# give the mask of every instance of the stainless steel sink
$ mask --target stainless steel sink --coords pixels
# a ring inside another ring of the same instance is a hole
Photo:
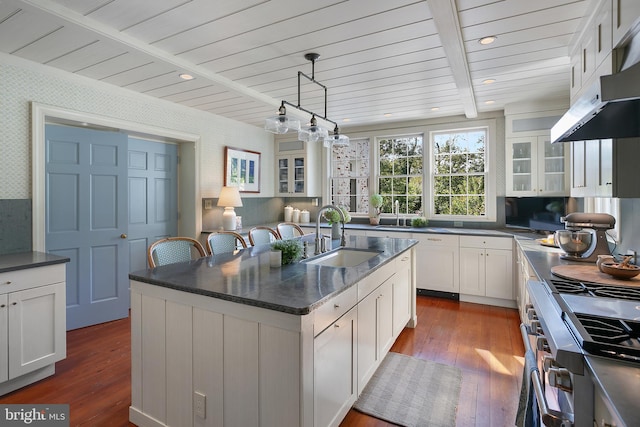
[[[309,264],[334,267],[338,268],[347,267],[353,267],[363,263],[383,252],[382,251],[347,248],[340,248],[314,257],[304,261],[305,263]]]

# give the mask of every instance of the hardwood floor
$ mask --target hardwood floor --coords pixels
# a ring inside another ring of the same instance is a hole
[[[520,336],[518,312],[514,310],[428,297],[418,297],[418,328],[405,329],[392,348],[393,351],[458,367],[462,370],[463,378],[456,423],[457,427],[478,426],[513,426],[517,407],[524,349]],[[130,319],[116,321],[68,332],[67,337],[67,358],[56,365],[56,375],[0,398],[0,404],[17,403],[66,403],[70,405],[70,426],[112,427],[133,426],[128,420],[128,408],[130,404]],[[385,427],[394,425],[351,410],[340,427]]]

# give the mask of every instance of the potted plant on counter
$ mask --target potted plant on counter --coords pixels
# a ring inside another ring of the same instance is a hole
[[[332,227],[332,231],[331,235],[332,240],[339,239],[340,237],[340,229],[341,217],[338,211],[332,209],[328,209],[322,214],[327,221]],[[339,208],[343,215],[344,219],[344,223],[348,223],[352,220],[347,208],[339,206]]]
[[[371,225],[379,225],[381,210],[383,203],[383,199],[381,195],[376,193],[370,196],[370,204],[371,210],[369,219]]]

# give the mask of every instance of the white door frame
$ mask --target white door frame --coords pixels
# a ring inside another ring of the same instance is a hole
[[[201,195],[199,179],[200,136],[193,134],[101,116],[38,103],[32,102],[32,123],[31,128],[32,140],[32,247],[34,251],[46,252],[45,235],[45,198],[46,194],[45,181],[45,125],[47,121],[60,124],[93,125],[102,126],[122,130],[133,136],[150,137],[155,140],[179,143],[180,166],[178,180],[178,201],[180,212],[178,220],[178,233],[182,235],[197,238],[202,220],[201,203]]]

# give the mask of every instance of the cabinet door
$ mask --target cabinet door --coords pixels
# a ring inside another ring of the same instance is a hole
[[[382,284],[376,292],[379,294],[378,303],[378,322],[379,358],[382,359],[390,349],[394,341],[393,328],[393,277]]]
[[[410,255],[405,255],[396,261],[397,265],[397,269],[396,273],[392,279],[393,281],[393,336],[397,338],[411,318],[411,307],[412,303],[411,296],[411,259]]]
[[[4,382],[8,380],[8,346],[9,348],[8,339],[8,294],[1,294],[0,297],[0,383]]]
[[[485,256],[485,296],[490,297],[511,300],[513,299],[513,290],[514,286],[513,282],[512,265],[512,251],[492,249],[486,249]]]
[[[289,172],[290,158],[288,157],[277,157],[277,168],[276,172],[277,180],[277,192],[280,194],[288,194],[290,186],[289,182],[290,170]]]
[[[65,282],[10,293],[8,297],[9,312],[8,316],[9,330],[8,336],[9,342],[9,379],[11,379],[61,360],[66,356],[66,343]]]
[[[416,247],[416,267],[417,287],[424,289],[455,293],[459,293],[459,252],[458,245],[452,246],[439,244],[444,237],[454,237],[450,236],[439,237],[435,235],[432,237],[421,237],[420,242]]]
[[[293,156],[291,161],[293,168],[293,170],[291,174],[292,178],[292,185],[291,187],[295,195],[301,195],[305,194],[306,190],[305,185],[305,165],[306,161],[304,156]]]
[[[357,309],[353,308],[314,339],[314,426],[337,426],[353,404],[357,397],[355,346],[357,333],[356,318]]]
[[[509,138],[507,150],[507,196],[536,196],[536,190],[535,186],[537,169],[536,162],[536,146],[537,137],[528,138]]]
[[[599,154],[598,171],[596,195],[602,197],[612,197],[613,171],[613,139],[604,139],[599,141]]]
[[[357,344],[357,352],[358,392],[358,396],[362,391],[366,384],[370,379],[375,371],[379,363],[377,347],[378,347],[377,334],[377,313],[378,293],[374,291],[358,303],[357,312],[358,327]]]
[[[538,169],[538,182],[537,187],[539,196],[561,196],[568,195],[567,180],[567,157],[565,157],[565,145],[560,143],[552,144],[549,137],[538,137],[538,155],[540,159]]]
[[[571,195],[575,197],[579,197],[583,195],[586,190],[586,171],[585,167],[586,153],[586,141],[573,141],[571,144]]]
[[[617,46],[623,39],[640,16],[640,2],[637,0],[613,0],[613,46]]]
[[[485,296],[485,250],[477,248],[463,248],[460,248],[460,293],[463,294]]]

